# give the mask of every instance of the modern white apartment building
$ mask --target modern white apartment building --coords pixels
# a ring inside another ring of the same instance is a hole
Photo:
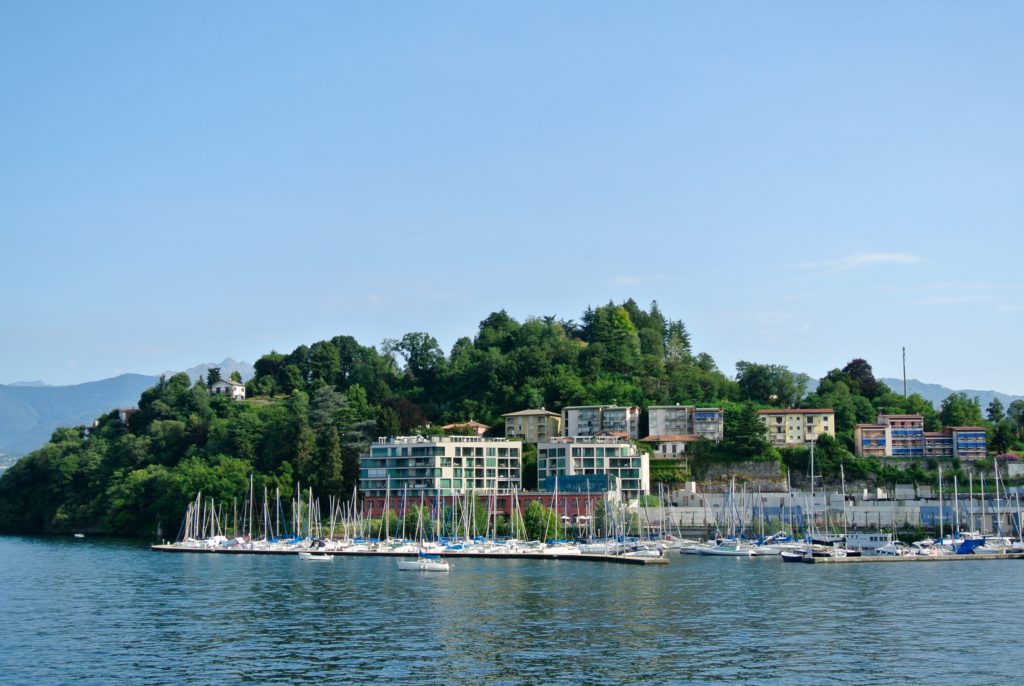
[[[486,438],[475,436],[402,436],[378,439],[371,447],[369,454],[360,456],[360,493],[366,497],[383,497],[390,491],[392,496],[404,494],[411,498],[452,495],[470,492],[509,492],[521,489],[522,442],[498,438]]]
[[[616,479],[623,496],[627,500],[648,494],[650,489],[649,458],[632,443],[610,436],[578,436],[556,438],[538,445],[538,482],[542,481],[548,477],[593,474],[608,474]]]

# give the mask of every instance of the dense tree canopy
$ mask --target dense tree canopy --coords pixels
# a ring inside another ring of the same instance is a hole
[[[665,317],[655,302],[646,309],[629,300],[586,309],[578,322],[547,316],[518,321],[502,310],[481,321],[474,336],[458,338],[447,355],[431,334],[414,331],[376,346],[363,345],[348,335],[301,345],[288,354],[273,351],[257,359],[244,403],[209,394],[208,385],[221,377],[218,368],[194,383],[182,373],[164,379],[141,395],[138,409],[124,425],[115,412],[100,418],[95,426],[58,429],[47,446],[19,461],[0,478],[0,532],[65,531],[80,528],[131,534],[151,533],[159,522],[166,536],[173,536],[186,504],[200,491],[223,500],[246,492],[250,473],[257,487],[293,492],[296,481],[327,494],[348,495],[358,481],[358,456],[376,436],[404,434],[437,425],[475,420],[494,426],[493,432],[502,436],[501,414],[530,407],[560,408],[568,405],[611,404],[648,406],[675,403],[720,406],[725,409],[725,440],[720,444],[698,443],[692,451],[695,461],[779,460],[781,454],[767,443],[756,410],[762,407],[834,407],[838,440],[822,444],[821,462],[828,468],[850,457],[854,423],[874,420],[878,413],[921,413],[930,431],[946,424],[982,423],[978,402],[958,396],[947,399],[940,414],[920,396],[902,398],[874,379],[870,364],[860,358],[828,373],[808,396],[808,378],[779,365],[742,361],[736,365],[736,380],[729,379],[706,352],[695,352],[684,322]],[[1010,447],[1024,435],[1024,402],[1009,405],[1005,419],[991,425],[999,447]],[[656,478],[675,482],[684,476],[677,465],[657,463],[652,470]],[[536,452],[525,450],[524,484],[536,483]],[[1002,407],[989,406],[990,417],[1000,416]]]

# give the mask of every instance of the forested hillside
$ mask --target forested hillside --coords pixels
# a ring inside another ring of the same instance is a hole
[[[292,492],[297,481],[323,495],[350,496],[358,480],[358,456],[376,436],[435,430],[426,426],[473,419],[489,424],[502,436],[501,413],[532,407],[558,408],[579,404],[691,404],[724,406],[726,439],[721,445],[697,444],[690,457],[696,471],[715,461],[781,460],[799,470],[806,460],[805,450],[779,451],[767,445],[755,409],[770,406],[828,406],[836,409],[837,441],[823,441],[820,452],[826,475],[846,463],[848,477],[887,478],[877,461],[852,459],[853,423],[873,420],[877,412],[922,412],[932,427],[944,420],[981,421],[979,408],[967,398],[950,398],[941,415],[918,395],[903,399],[875,380],[866,361],[855,360],[827,374],[811,397],[804,394],[808,379],[778,365],[739,362],[734,381],[721,372],[708,354],[694,352],[684,323],[666,318],[654,303],[646,310],[629,301],[588,309],[577,322],[545,317],[518,322],[501,310],[482,320],[474,337],[460,338],[447,355],[431,335],[419,331],[369,347],[346,335],[302,346],[287,354],[272,352],[258,359],[245,402],[210,396],[205,382],[178,373],[142,393],[138,410],[124,425],[114,412],[100,418],[96,427],[58,428],[49,444],[19,461],[0,477],[0,532],[28,532],[84,530],[146,535],[161,525],[164,535],[173,538],[187,502],[199,491],[224,503],[245,495],[250,472],[260,493],[265,486]],[[669,483],[687,477],[677,465],[653,462],[652,477]],[[1020,439],[1020,418],[993,423],[993,432],[1006,429],[1007,444]],[[524,460],[524,484],[535,480],[535,465]]]

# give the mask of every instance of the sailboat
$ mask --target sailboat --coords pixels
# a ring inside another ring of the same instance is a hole
[[[397,560],[397,568],[401,571],[442,572],[450,572],[450,566],[447,560],[443,559],[440,555],[427,553],[423,551],[424,538],[423,507],[421,503],[417,516],[416,536],[420,543],[420,550],[415,558],[405,558]]]
[[[707,547],[698,547],[696,551],[698,555],[711,556],[750,557],[754,555],[754,547],[747,542],[742,540],[738,537],[737,526],[738,513],[736,509],[735,498],[735,478],[730,482],[729,499],[729,521],[727,537],[716,545]]]
[[[438,555],[429,554],[421,552],[416,558],[406,559],[400,559],[397,564],[400,571],[441,572],[450,572],[450,563]]]

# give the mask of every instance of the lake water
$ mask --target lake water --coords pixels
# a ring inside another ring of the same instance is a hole
[[[1024,681],[1020,625],[1024,602],[1024,561],[826,566],[789,565],[777,560],[673,556],[668,567],[646,567],[561,561],[455,560],[450,575],[398,572],[394,559],[368,558],[310,564],[291,557],[154,553],[138,542],[0,537],[0,684],[326,684],[339,683],[498,684],[735,683],[758,684],[1015,684]]]

